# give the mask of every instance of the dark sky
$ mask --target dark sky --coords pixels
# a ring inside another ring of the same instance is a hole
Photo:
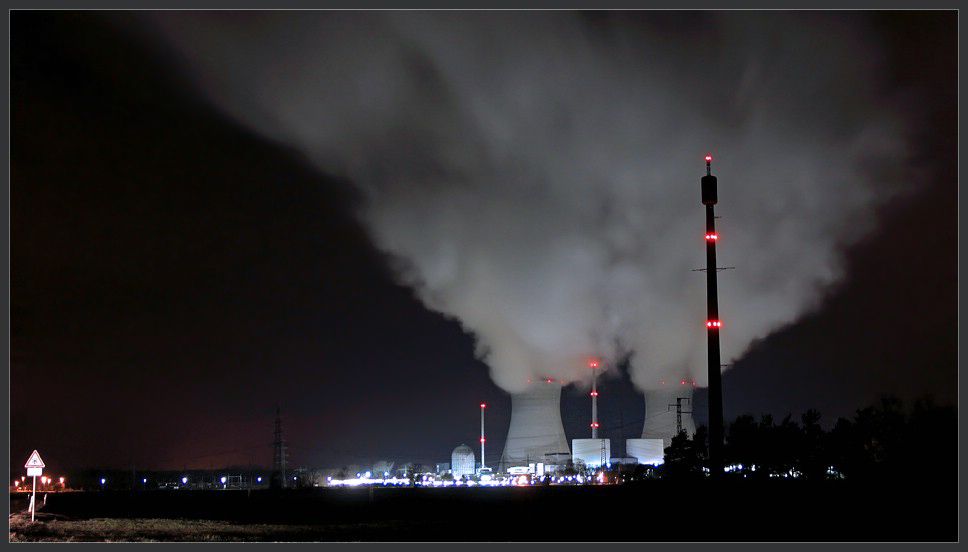
[[[175,468],[270,463],[274,410],[280,405],[294,465],[334,466],[385,459],[444,462],[457,444],[476,445],[480,401],[488,402],[489,463],[498,459],[509,419],[510,398],[490,379],[487,366],[475,358],[474,341],[457,322],[425,308],[409,287],[397,284],[388,265],[354,215],[363,199],[352,182],[323,173],[301,151],[257,134],[208,104],[156,43],[143,38],[133,21],[92,12],[11,12],[10,284],[10,453],[14,471],[35,447],[54,471],[84,466]],[[916,99],[920,135],[909,152],[910,164],[929,174],[916,187],[878,206],[875,231],[845,249],[845,278],[827,290],[816,309],[757,341],[724,377],[726,420],[743,413],[799,416],[807,408],[819,408],[827,425],[887,393],[957,402],[957,236],[956,15],[952,12],[877,12],[869,20],[885,46],[892,90]],[[606,438],[637,437],[641,430],[642,401],[626,375],[603,382],[601,416]],[[580,436],[588,426],[585,393],[566,388],[562,413],[569,438]],[[695,405],[700,424],[706,399],[701,389]],[[699,174],[693,192],[698,214]],[[589,17],[589,28],[604,23]]]

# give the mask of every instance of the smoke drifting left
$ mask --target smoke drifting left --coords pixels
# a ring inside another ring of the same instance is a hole
[[[258,132],[298,148],[323,171],[349,178],[364,191],[365,203],[358,215],[403,282],[413,287],[426,306],[456,319],[472,334],[496,384],[509,391],[522,390],[529,378],[547,376],[572,381],[588,379],[587,359],[594,354],[610,364],[631,353],[634,382],[643,390],[685,376],[704,384],[704,279],[690,271],[703,265],[703,219],[698,187],[705,153],[713,153],[720,182],[720,262],[738,269],[720,279],[724,362],[743,353],[752,341],[804,315],[842,274],[841,249],[870,230],[874,206],[903,188],[908,129],[895,102],[883,92],[882,52],[860,14],[736,13],[642,14],[630,21],[617,14],[591,19],[572,12],[305,12],[157,12],[146,16],[209,101]]]

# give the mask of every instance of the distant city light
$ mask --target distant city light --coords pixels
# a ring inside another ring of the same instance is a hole
[[[106,481],[106,479],[105,478],[101,478],[100,481],[101,484],[104,485]]]
[[[60,483],[63,484],[65,480],[65,478],[64,477],[60,477],[59,480]]]
[[[145,478],[143,478],[143,483],[146,483],[147,481],[147,479]]]
[[[181,481],[182,481],[182,484],[187,484],[188,479],[187,477],[183,477]]]
[[[262,480],[261,476],[259,477],[257,477],[257,482],[260,483],[262,482]]]
[[[227,478],[224,476],[223,475],[220,479],[221,483],[224,484],[226,483]]]

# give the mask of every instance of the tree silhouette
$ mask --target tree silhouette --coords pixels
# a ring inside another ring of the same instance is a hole
[[[801,417],[801,431],[797,453],[797,459],[798,471],[807,479],[812,481],[821,480],[827,478],[827,468],[830,463],[828,459],[829,454],[825,448],[826,440],[826,435],[819,423],[821,416],[820,412],[810,408]]]
[[[856,410],[853,420],[839,418],[831,431],[825,432],[820,424],[821,414],[813,408],[802,414],[798,425],[790,414],[777,424],[771,415],[763,415],[758,423],[749,415],[740,415],[727,428],[725,453],[726,465],[738,467],[731,473],[734,477],[757,479],[771,477],[801,477],[813,481],[842,477],[853,480],[873,480],[901,476],[913,470],[912,460],[916,459],[930,468],[924,475],[951,479],[957,476],[957,412],[954,406],[939,407],[929,399],[918,399],[907,414],[902,402],[894,396],[884,396],[873,405]],[[667,468],[663,470],[664,476],[681,477],[702,468],[702,460],[697,457],[697,451],[706,449],[692,441],[700,441],[698,437],[690,441],[687,436],[677,435],[666,452]]]
[[[664,469],[665,476],[671,479],[698,479],[704,476],[703,468],[707,463],[707,451],[706,447],[707,429],[702,425],[696,432],[695,437],[691,439],[685,431],[681,431],[672,438],[670,446],[665,448]]]

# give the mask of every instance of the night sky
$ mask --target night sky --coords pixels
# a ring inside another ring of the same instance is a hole
[[[145,14],[17,11],[11,16],[10,230],[10,454],[13,471],[36,448],[54,472],[88,465],[164,469],[270,464],[274,411],[280,406],[292,465],[320,467],[365,464],[381,460],[446,462],[457,444],[477,445],[480,401],[487,402],[488,464],[499,460],[510,414],[510,398],[475,351],[475,337],[457,318],[436,312],[386,254],[387,228],[367,229],[372,188],[358,170],[332,171],[301,143],[255,129],[194,79],[183,49],[178,55]],[[841,274],[828,280],[787,320],[776,320],[751,335],[746,353],[724,350],[723,359],[736,358],[724,377],[725,420],[744,413],[798,416],[809,407],[819,409],[827,426],[889,392],[908,400],[927,395],[946,405],[957,402],[957,20],[955,12],[852,12],[841,17],[867,28],[883,58],[877,97],[891,97],[893,113],[906,122],[902,163],[906,186],[870,204],[865,229],[833,242]],[[589,40],[607,42],[614,28],[647,37],[671,50],[682,36],[711,48],[719,43],[718,20],[705,12],[572,15]],[[614,442],[641,434],[644,402],[632,383],[631,351],[618,347],[611,374],[600,383],[602,432]],[[365,152],[396,154],[363,163],[390,183],[396,166],[406,178],[442,170],[397,135],[388,144]],[[696,165],[682,168],[691,179],[669,185],[694,211],[696,232],[703,231],[699,188],[704,150],[669,152]],[[588,396],[575,386],[563,391],[563,418],[569,439],[586,436]],[[741,167],[725,161],[718,170],[721,212],[727,225],[730,187]],[[715,124],[720,137],[743,125],[744,111],[726,106]],[[251,37],[280,22],[254,19],[239,25]],[[431,96],[441,73],[415,64]],[[699,339],[692,370],[705,371],[705,339]],[[698,424],[704,422],[705,395],[700,387],[694,401]],[[375,197],[406,197],[406,188],[386,186]],[[777,172],[771,184],[778,192],[796,175]],[[729,265],[728,247],[740,248],[724,238],[719,258]],[[770,143],[758,142],[757,156],[771,158]],[[743,280],[743,265],[719,278]],[[215,76],[218,86],[232,87],[231,77]],[[435,100],[414,110],[434,114]],[[401,116],[398,127],[419,124]],[[739,68],[718,67],[713,75]]]

